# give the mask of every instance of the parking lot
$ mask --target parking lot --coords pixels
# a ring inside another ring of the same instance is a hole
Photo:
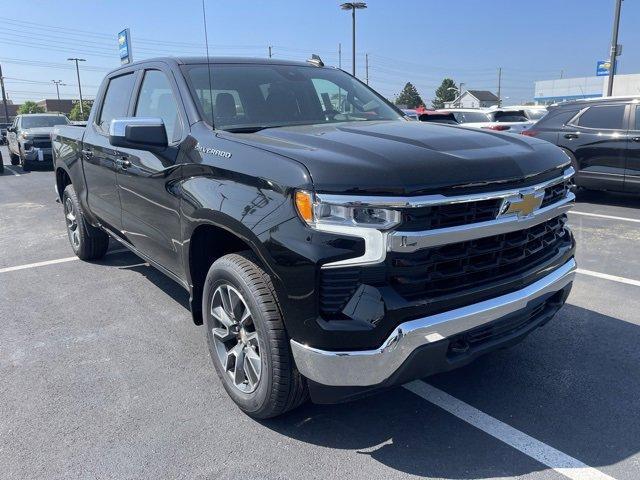
[[[0,473],[1,478],[360,478],[365,479],[426,478],[637,479],[640,473],[640,197],[581,191],[570,219],[578,244],[579,271],[569,300],[556,319],[514,347],[491,354],[468,366],[355,402],[331,406],[306,405],[276,420],[258,422],[240,413],[219,384],[209,358],[203,328],[192,323],[185,290],[115,243],[103,261],[88,263],[76,260],[67,240],[61,206],[55,203],[51,171],[25,173],[9,164],[7,149],[1,146],[6,168],[0,182]]]

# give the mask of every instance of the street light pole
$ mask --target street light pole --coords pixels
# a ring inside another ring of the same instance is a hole
[[[355,77],[356,73],[356,13],[355,13],[357,9],[366,9],[367,7],[366,2],[348,2],[340,5],[343,10],[351,10],[352,14],[352,73]]]
[[[616,72],[616,61],[619,54],[618,45],[618,37],[621,9],[622,0],[615,0],[614,21],[613,19],[612,37],[610,49],[610,65],[607,92],[607,96],[612,96],[613,90],[614,77]]]
[[[60,80],[52,80],[52,83],[54,83],[56,87],[57,97],[58,100],[60,100],[59,86],[64,85],[66,85]]]
[[[83,102],[82,95],[80,78],[79,71],[79,67],[78,62],[83,62],[87,60],[80,58],[70,58],[66,59],[69,61],[73,61],[75,62],[77,77],[79,93],[80,103],[80,112],[82,116],[84,114],[83,109]]]

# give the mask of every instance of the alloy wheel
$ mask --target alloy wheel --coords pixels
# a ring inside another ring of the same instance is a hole
[[[211,303],[211,314],[213,318],[212,334],[218,359],[224,371],[238,390],[246,394],[251,393],[256,389],[261,378],[262,364],[257,333],[251,312],[245,300],[239,291],[232,286],[226,283],[217,287],[213,295]]]
[[[72,200],[70,198],[66,198],[64,205],[64,210],[66,221],[68,235],[70,241],[75,249],[79,248],[80,244],[80,239],[78,227],[77,216]]]

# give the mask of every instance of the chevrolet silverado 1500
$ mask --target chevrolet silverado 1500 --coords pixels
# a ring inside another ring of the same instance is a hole
[[[554,316],[569,294],[576,266],[574,238],[566,225],[566,212],[573,204],[571,160],[560,149],[542,140],[451,126],[407,121],[400,110],[351,75],[321,63],[233,58],[160,58],[126,65],[108,74],[100,88],[86,127],[58,126],[52,135],[56,183],[72,248],[82,260],[104,256],[111,236],[188,289],[193,320],[204,325],[212,361],[225,389],[242,410],[259,419],[278,415],[302,403],[310,395],[315,402],[338,402],[466,364],[481,354],[516,342]]]

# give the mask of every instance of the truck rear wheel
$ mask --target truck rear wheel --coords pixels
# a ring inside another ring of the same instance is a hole
[[[81,260],[90,260],[102,258],[108,249],[109,239],[108,235],[98,228],[91,226],[85,219],[81,207],[74,189],[72,185],[68,185],[65,189],[63,195],[63,204],[68,237],[74,252]]]
[[[212,264],[206,277],[203,294],[203,313],[207,330],[207,341],[213,363],[226,391],[242,411],[253,417],[262,419],[277,416],[302,404],[307,398],[306,381],[295,368],[276,293],[269,276],[259,265],[256,257],[250,252],[223,256]]]
[[[16,166],[20,164],[20,160],[19,156],[10,152],[9,155],[10,155],[10,159],[11,165]]]

